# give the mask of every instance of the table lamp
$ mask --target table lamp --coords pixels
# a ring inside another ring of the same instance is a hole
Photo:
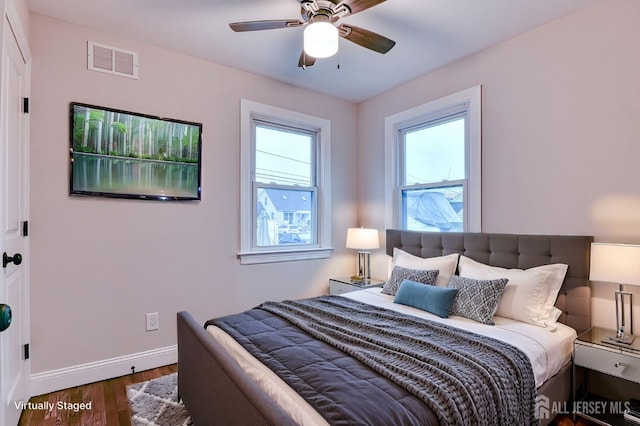
[[[616,283],[620,286],[615,293],[616,317],[616,335],[604,337],[603,342],[618,345],[629,345],[634,341],[633,330],[633,316],[632,293],[624,291],[624,285],[640,286],[640,245],[604,243],[592,243],[591,248],[590,281],[596,281]],[[626,307],[628,303],[628,331],[626,325]]]
[[[348,228],[347,232],[346,245],[347,248],[358,249],[358,263],[357,276],[353,277],[368,283],[370,276],[370,252],[366,250],[379,248],[378,230],[374,229],[362,228]]]

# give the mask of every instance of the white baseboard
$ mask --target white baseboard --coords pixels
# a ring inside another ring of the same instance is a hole
[[[135,371],[137,372],[167,365],[177,363],[177,344],[166,347],[84,364],[32,374],[30,378],[29,389],[31,397],[94,382],[131,374],[131,367],[135,365]]]

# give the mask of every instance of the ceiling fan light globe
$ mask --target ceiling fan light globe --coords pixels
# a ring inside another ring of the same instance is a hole
[[[304,50],[306,54],[315,58],[326,58],[332,56],[337,53],[339,37],[338,30],[334,25],[328,22],[316,22],[308,25],[304,31]]]

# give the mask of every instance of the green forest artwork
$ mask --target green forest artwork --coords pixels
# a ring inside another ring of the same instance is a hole
[[[167,199],[200,199],[200,162],[201,124],[172,120],[81,104],[73,103],[71,114],[71,144],[72,164],[71,193],[75,195],[99,195],[132,198]]]

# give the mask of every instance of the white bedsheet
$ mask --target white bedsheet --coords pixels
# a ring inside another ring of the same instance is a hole
[[[495,326],[484,325],[459,316],[454,316],[444,319],[418,309],[393,303],[393,297],[381,293],[381,287],[341,294],[342,296],[374,305],[447,324],[507,342],[521,349],[531,360],[537,388],[558,372],[562,366],[568,362],[571,356],[572,343],[576,336],[576,330],[560,323],[555,331],[545,328],[500,317],[494,317]],[[206,329],[215,339],[238,363],[245,372],[300,425],[327,425],[326,421],[301,397],[273,372],[257,360],[238,343],[218,327],[210,326]]]

